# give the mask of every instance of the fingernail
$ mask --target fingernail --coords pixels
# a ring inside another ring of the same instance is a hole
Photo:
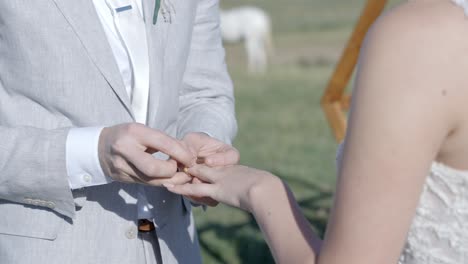
[[[166,188],[172,188],[176,186],[174,184],[166,183],[161,184]]]
[[[198,157],[196,161],[197,164],[204,164],[206,162],[206,158],[202,157]]]

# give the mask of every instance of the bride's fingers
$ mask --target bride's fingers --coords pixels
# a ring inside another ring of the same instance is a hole
[[[238,151],[234,148],[232,147],[228,147],[222,152],[216,153],[205,158],[205,162],[208,166],[212,167],[221,166],[233,165],[238,164],[238,163],[240,159],[240,155]]]
[[[187,196],[206,197],[210,197],[214,194],[215,188],[212,184],[186,184],[180,185],[166,184],[166,183],[162,185],[164,186],[170,191],[177,194]]]
[[[219,173],[219,169],[213,168],[203,165],[196,165],[188,169],[188,173],[193,176],[205,182],[212,183],[216,181],[217,176]]]
[[[189,183],[192,181],[193,177],[187,174],[182,172],[177,172],[173,177],[169,178],[166,180],[161,181],[161,179],[157,179],[147,182],[150,184],[162,185],[161,184],[161,182],[173,185],[180,185],[184,184]]]
[[[204,181],[203,181],[200,179],[196,177],[193,177],[192,181],[191,182],[191,183],[195,184],[204,183],[208,183]]]

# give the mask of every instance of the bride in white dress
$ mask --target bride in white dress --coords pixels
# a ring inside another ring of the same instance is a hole
[[[184,195],[205,196],[252,212],[264,233],[276,261],[280,263],[359,264],[468,264],[468,20],[462,9],[468,14],[468,2],[459,0],[410,0],[393,9],[379,19],[368,34],[361,53],[346,141],[339,162],[338,181],[334,205],[324,241],[320,240],[311,230],[287,186],[275,176],[267,172],[241,166],[211,168],[199,165],[189,169],[188,173],[208,183],[191,185],[165,186],[171,191]]]

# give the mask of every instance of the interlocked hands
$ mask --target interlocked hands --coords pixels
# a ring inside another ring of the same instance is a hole
[[[222,167],[237,164],[239,160],[239,154],[236,149],[203,133],[189,133],[180,141],[171,137],[160,131],[135,123],[131,124],[125,124],[104,128],[100,135],[98,151],[100,164],[105,174],[116,181],[130,183],[138,183],[156,186],[171,186],[189,184],[200,184],[204,183],[203,179],[191,176],[184,168],[193,168],[198,162],[210,167]],[[188,197],[196,202],[213,206],[218,202],[210,198],[196,195],[192,195]],[[161,152],[169,156],[169,160],[159,160],[151,155],[157,152]]]

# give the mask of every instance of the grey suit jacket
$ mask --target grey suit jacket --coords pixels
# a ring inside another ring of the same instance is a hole
[[[119,71],[92,2],[88,0],[0,0],[0,263],[45,263],[49,264],[82,263],[142,263],[141,242],[135,239],[137,210],[136,203],[137,185],[116,183],[70,191],[65,161],[65,144],[68,131],[71,127],[107,126],[134,121],[133,116]],[[144,0],[150,56],[150,72],[149,125],[179,138],[191,131],[202,131],[229,143],[236,131],[232,86],[226,69],[218,22],[218,0],[171,0],[177,12],[172,24],[164,23],[161,15],[157,24],[152,24],[154,0]],[[183,198],[156,187],[144,187],[152,206],[164,263],[200,263],[200,257],[190,204]]]

